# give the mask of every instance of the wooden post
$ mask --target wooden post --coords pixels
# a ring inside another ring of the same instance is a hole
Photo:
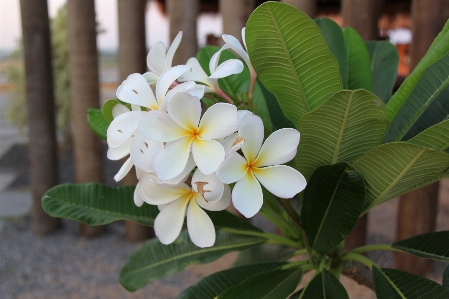
[[[242,27],[246,27],[246,23],[250,15],[255,8],[255,0],[219,0],[219,10],[222,15],[223,29],[223,34],[228,34],[232,35],[241,41],[242,41],[241,34]]]
[[[199,10],[199,0],[185,0],[181,1],[177,0],[167,0],[168,13],[170,20],[170,44],[179,32],[179,31],[183,31],[183,35],[182,40],[177,50],[173,60],[173,65],[185,64],[189,58],[196,56],[198,50],[197,31],[197,17]]]
[[[416,235],[435,231],[438,200],[439,183],[437,182],[404,195],[400,199],[398,214],[397,240],[405,239]],[[412,3],[412,26],[413,36],[410,51],[410,71],[414,68],[427,51],[434,39],[443,28],[448,16],[447,4],[447,0],[435,0],[431,1],[423,0],[414,0]],[[425,275],[432,270],[433,263],[432,260],[421,259],[411,255],[395,253],[394,263],[394,267],[421,275]]]
[[[119,53],[118,57],[120,78],[120,83],[133,73],[144,73],[146,70],[146,57],[147,55],[145,37],[145,14],[146,0],[118,0],[118,19],[119,41]],[[149,238],[154,235],[152,228],[140,225],[134,222],[129,221],[125,221],[126,231],[126,237],[129,241],[138,242]],[[135,173],[132,169],[122,181],[123,185],[128,185],[135,186],[138,181]]]
[[[357,30],[364,40],[375,40],[379,37],[378,22],[384,0],[342,0],[341,8],[344,26],[350,26]],[[345,246],[346,250],[354,249],[354,248],[362,246],[366,244],[367,228],[367,213],[361,217],[347,238],[346,237]]]
[[[33,204],[32,218],[34,231],[39,234],[47,234],[56,230],[61,224],[60,219],[53,218],[44,212],[41,201],[43,194],[58,183],[57,145],[55,127],[53,83],[51,47],[47,0],[30,1],[26,0],[20,0],[24,54],[26,89],[26,95],[28,111],[29,139],[29,155]]]
[[[365,41],[372,40],[377,40],[379,36],[378,21],[384,1],[385,0],[341,0],[341,10],[343,19],[343,23],[344,27],[349,26],[357,30],[362,37]]]
[[[317,11],[317,7],[318,5],[317,0],[282,0],[283,3],[289,4],[296,7],[305,13],[311,18],[315,18]]]
[[[68,32],[70,80],[71,111],[72,123],[72,136],[74,151],[75,171],[76,183],[103,182],[102,151],[101,142],[99,137],[95,135],[88,125],[86,117],[88,108],[99,108],[99,90],[98,57],[96,39],[96,25],[94,0],[68,0]],[[104,231],[104,226],[93,227],[81,223],[80,228],[80,235],[86,237],[92,237]]]

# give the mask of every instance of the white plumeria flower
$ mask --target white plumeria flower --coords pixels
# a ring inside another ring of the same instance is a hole
[[[269,191],[276,196],[283,198],[291,198],[304,189],[306,185],[306,181],[303,175],[296,170],[286,165],[279,165],[287,162],[294,158],[296,154],[300,136],[297,130],[288,128],[277,130],[267,138],[263,145],[264,130],[262,121],[258,116],[248,113],[242,117],[239,128],[239,135],[244,138],[244,142],[242,146],[244,157],[235,152],[230,153],[217,171],[218,178],[225,184],[236,182],[232,192],[232,200],[235,208],[247,218],[254,216],[261,209],[263,202],[263,197],[261,184]]]
[[[168,180],[180,174],[185,167],[191,151],[194,160],[197,166],[204,174],[209,175],[216,171],[225,158],[225,152],[223,146],[214,139],[223,138],[235,132],[238,127],[238,116],[236,106],[225,103],[218,103],[210,107],[201,118],[201,105],[199,99],[186,93],[179,92],[174,95],[168,104],[167,112],[152,110],[143,118],[139,121],[139,131],[150,139],[159,142],[171,142],[157,157],[154,163],[154,169],[160,180]]]
[[[237,74],[243,71],[243,64],[240,60],[236,59],[231,59],[224,62],[219,65],[218,66],[218,62],[221,52],[225,49],[223,48],[216,53],[212,56],[209,64],[210,76],[207,75],[195,57],[190,58],[186,63],[190,68],[190,70],[179,77],[179,82],[190,81],[194,81],[202,83],[205,85],[205,92],[210,93],[212,92],[217,93],[220,89],[218,85],[218,79],[226,77],[235,74]]]
[[[197,169],[192,178],[192,188],[183,183],[175,185],[156,184],[149,180],[142,181],[141,194],[146,203],[157,205],[161,210],[154,222],[155,233],[162,244],[169,244],[174,242],[180,233],[184,222],[184,218],[187,217],[187,226],[190,238],[195,245],[199,247],[209,247],[214,245],[216,236],[214,225],[209,217],[203,209],[214,211],[221,211],[228,207],[231,201],[231,192],[229,186],[225,185],[218,180],[215,174],[206,176]]]
[[[172,67],[172,63],[174,55],[181,41],[182,37],[182,32],[180,31],[175,38],[167,51],[165,44],[161,41],[157,42],[150,50],[147,57],[147,65],[150,71],[143,75],[147,81],[151,85],[156,83],[159,77],[164,72]]]
[[[169,91],[170,86],[175,82],[177,78],[190,69],[188,66],[180,65],[171,68],[163,72],[156,83],[155,94],[143,75],[137,73],[129,75],[127,79],[118,87],[116,95],[118,99],[124,102],[141,106],[151,110],[165,110],[170,98],[177,92],[185,92],[194,89],[196,85],[193,81],[181,84]]]
[[[223,34],[222,37],[225,43],[224,47],[232,49],[232,50],[244,60],[250,70],[251,75],[255,74],[255,72],[248,55],[247,50],[245,38],[246,28],[244,27],[241,32],[242,36],[242,40],[244,44],[244,48],[238,39],[231,35]]]

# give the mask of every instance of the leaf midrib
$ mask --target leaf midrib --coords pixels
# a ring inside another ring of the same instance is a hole
[[[386,280],[387,280],[397,293],[397,294],[401,296],[401,298],[406,299],[408,299],[405,296],[392,280],[380,269],[377,269]]]
[[[444,260],[448,261],[449,259],[449,257],[444,257],[446,256],[439,255],[432,253],[427,252],[416,249],[398,245],[392,244],[391,246],[400,250],[410,253],[418,253],[427,257],[431,257],[436,259],[439,260]]]
[[[331,164],[335,164],[337,161],[339,156],[341,144],[346,127],[346,124],[348,119],[350,107],[351,107],[354,94],[354,92],[351,92],[349,100],[347,104],[346,110],[344,115],[342,124],[335,148],[334,155]]]

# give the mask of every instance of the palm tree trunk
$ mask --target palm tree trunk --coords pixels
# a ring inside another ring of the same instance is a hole
[[[318,3],[317,4],[317,0],[282,0],[282,2],[289,4],[296,7],[301,10],[305,13],[310,17],[313,18],[316,16]]]
[[[43,0],[30,1],[26,0],[20,0],[24,54],[26,89],[26,93],[28,113],[29,137],[29,154],[32,192],[33,196],[33,211],[32,215],[34,231],[40,234],[46,234],[55,231],[60,225],[60,219],[53,218],[46,214],[42,208],[41,200],[44,193],[58,183],[57,142],[56,142],[52,67],[50,34],[47,1]]]
[[[341,0],[341,9],[343,20],[343,25],[352,27],[357,30],[362,37],[365,41],[372,40],[377,40],[379,36],[378,22],[384,2],[384,0]]]
[[[255,8],[255,0],[219,0],[219,9],[222,15],[223,29],[223,33],[232,35],[242,41],[241,36],[241,31],[243,27],[246,27],[246,23],[250,15]]]
[[[76,183],[103,182],[102,151],[100,139],[93,133],[87,123],[86,117],[88,108],[99,108],[99,89],[98,58],[96,40],[96,32],[95,9],[94,0],[68,0],[68,34],[69,54],[71,109],[72,124]],[[92,237],[104,231],[104,227],[91,227],[81,223],[80,230],[81,236]]]
[[[146,70],[146,60],[145,23],[145,14],[146,0],[118,0],[118,18],[119,40],[119,63],[120,81],[126,80],[127,76],[133,73],[144,73]],[[126,231],[126,238],[130,241],[138,242],[147,239],[154,235],[153,231],[150,227],[143,226],[131,221],[125,221]],[[135,173],[131,170],[122,182],[125,185],[135,186],[138,181]]]

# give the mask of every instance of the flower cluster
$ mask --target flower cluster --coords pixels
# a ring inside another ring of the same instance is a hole
[[[250,67],[252,82],[256,76],[248,55],[236,38],[224,35],[225,44],[211,59],[209,66],[211,75],[207,76],[196,58],[189,59],[186,65],[172,66],[172,59],[182,37],[180,32],[168,50],[162,42],[155,44],[148,54],[147,64],[150,71],[144,74],[131,74],[117,89],[117,98],[124,104],[117,104],[112,112],[114,118],[107,130],[108,158],[114,160],[129,157],[114,178],[119,181],[135,166],[139,181],[134,192],[134,202],[138,207],[146,203],[158,206],[160,212],[156,218],[154,226],[156,235],[163,244],[170,244],[179,236],[186,216],[189,235],[193,243],[200,247],[211,247],[215,241],[215,231],[212,221],[204,210],[217,211],[226,209],[232,203],[246,217],[252,217],[261,209],[263,202],[262,185],[277,197],[291,198],[304,189],[306,184],[304,177],[295,169],[281,164],[288,162],[295,156],[300,137],[296,129],[281,129],[273,133],[264,142],[264,128],[261,118],[249,111],[239,110],[231,103],[218,102],[203,112],[201,100],[205,93],[223,94],[217,80],[243,71],[243,62],[234,58],[218,64],[222,51],[231,47]],[[228,186],[235,182],[233,190]]]

